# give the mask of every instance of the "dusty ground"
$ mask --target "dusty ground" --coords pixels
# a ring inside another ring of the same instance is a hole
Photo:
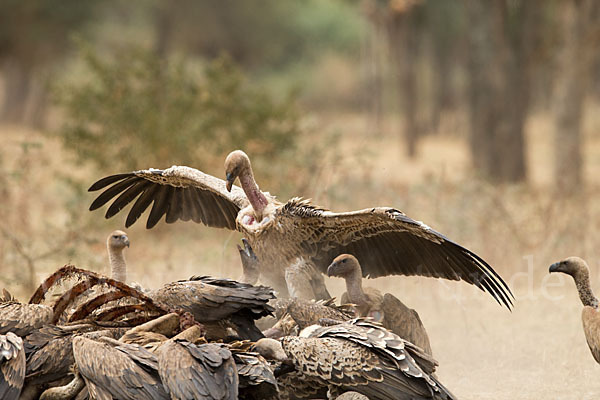
[[[421,158],[410,161],[403,156],[401,141],[391,133],[377,138],[363,136],[364,119],[350,116],[317,122],[322,133],[334,129],[343,133],[335,158],[327,159],[306,193],[298,193],[332,209],[341,211],[379,205],[397,206],[415,219],[420,219],[480,254],[510,283],[517,301],[512,313],[500,307],[488,295],[461,283],[402,277],[367,281],[371,285],[393,293],[419,312],[430,335],[434,354],[440,363],[440,380],[461,399],[600,399],[600,366],[595,363],[585,343],[580,320],[581,307],[572,282],[559,276],[546,277],[549,263],[570,255],[582,255],[591,263],[593,286],[600,290],[600,255],[597,244],[600,231],[600,208],[594,203],[600,184],[600,140],[592,134],[597,124],[592,118],[586,122],[586,146],[588,189],[575,199],[565,200],[551,185],[549,125],[544,116],[533,118],[528,128],[530,171],[530,186],[493,187],[470,175],[469,160],[462,137],[455,135],[428,138],[421,144]],[[58,267],[68,262],[106,273],[104,238],[112,229],[123,228],[124,214],[105,222],[101,212],[89,213],[85,210],[94,196],[84,193],[86,186],[99,177],[92,168],[74,165],[55,139],[48,139],[38,133],[2,125],[1,165],[8,172],[0,182],[4,205],[1,212],[5,236],[0,236],[0,282],[25,300],[29,295],[24,284],[28,256],[33,263],[38,281]],[[127,253],[131,279],[148,287],[197,274],[239,277],[239,262],[235,247],[240,235],[201,227],[192,223],[162,224],[149,232],[139,223],[127,231],[133,244]],[[66,192],[64,175],[81,179],[73,181],[82,188],[78,198],[66,203],[62,197]],[[60,242],[60,232],[82,229],[52,254],[43,254]],[[342,294],[342,281],[327,280],[333,294]],[[19,239],[24,251],[18,252],[6,232]],[[23,142],[38,143],[32,148],[23,151]],[[218,173],[218,167],[212,166],[209,172]]]

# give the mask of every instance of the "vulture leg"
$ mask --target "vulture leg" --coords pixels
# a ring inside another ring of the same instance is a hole
[[[331,298],[330,294],[325,286],[323,277],[318,271],[313,263],[307,260],[299,258],[285,269],[285,278],[288,291],[290,297],[297,297],[303,299],[307,299],[326,300]]]

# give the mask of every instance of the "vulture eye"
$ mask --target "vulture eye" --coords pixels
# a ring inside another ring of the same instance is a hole
[[[120,237],[117,235],[113,235],[114,240],[115,239],[118,239]]]

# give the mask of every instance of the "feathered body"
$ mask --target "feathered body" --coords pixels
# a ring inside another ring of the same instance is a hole
[[[549,269],[550,273],[557,272],[561,272],[571,276],[574,281],[581,301],[583,305],[582,315],[581,313],[583,328],[584,332],[589,349],[596,362],[600,364],[600,318],[599,301],[591,288],[589,272],[589,268],[586,262],[582,259],[578,257],[570,257],[558,262],[552,264]]]
[[[206,276],[202,277],[192,277],[187,280],[169,283],[158,289],[150,292],[148,296],[157,302],[170,308],[190,312],[198,322],[208,325],[212,323],[221,324],[228,321],[242,339],[258,340],[262,335],[253,322],[259,318],[270,315],[273,309],[267,302],[275,297],[272,289],[264,286],[255,286],[227,279],[219,279]]]
[[[363,279],[360,265],[357,259],[349,254],[343,254],[336,257],[328,268],[328,275],[345,278],[347,291],[341,297],[343,303],[350,303],[355,305],[360,316],[372,318],[402,338],[420,347],[428,354],[432,354],[429,338],[424,326],[417,312],[407,306],[393,295],[389,293],[383,295],[379,290],[369,287],[363,288],[362,283]]]
[[[32,332],[51,322],[53,318],[53,310],[48,306],[40,304],[22,304],[12,297],[9,292],[3,289],[3,296],[0,300],[0,334],[4,334],[11,332],[21,337],[25,337]]]
[[[73,353],[81,375],[85,381],[91,398],[102,400],[109,400],[114,399],[127,400],[148,399],[146,400],[169,399],[158,374],[158,363],[155,355],[137,345],[123,343],[106,338],[95,340],[79,336],[73,339]]]
[[[172,400],[191,400],[196,399],[219,400],[236,400],[238,396],[238,377],[235,363],[231,353],[224,344],[211,343],[196,345],[186,340],[175,339],[167,341],[157,349],[158,359],[158,372]]]
[[[0,399],[7,400],[18,400],[24,383],[26,363],[23,340],[12,332],[7,332],[9,333],[0,335]]]
[[[346,391],[354,391],[362,394],[373,400],[396,399],[405,400],[428,399],[454,399],[453,395],[437,381],[433,374],[437,362],[420,349],[407,342],[378,324],[358,319],[343,324],[326,327],[312,327],[302,332],[300,337],[283,337],[282,347],[294,364],[299,379],[313,382],[322,386],[328,387],[330,396],[338,395]]]

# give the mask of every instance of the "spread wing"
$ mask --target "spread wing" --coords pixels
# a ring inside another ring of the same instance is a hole
[[[148,229],[154,227],[165,214],[166,223],[173,223],[178,220],[191,221],[213,227],[236,229],[235,220],[240,209],[246,207],[249,203],[242,189],[233,185],[231,192],[227,191],[225,181],[189,167],[181,166],[174,166],[165,170],[149,169],[108,176],[94,183],[88,190],[92,191],[103,190],[90,206],[90,211],[100,208],[114,198],[105,215],[106,219],[114,216],[128,204],[135,201],[127,216],[126,227],[131,226],[152,203],[152,207],[146,225]]]
[[[466,281],[489,293],[500,303],[511,309],[513,296],[508,286],[489,264],[476,254],[454,242],[421,222],[413,220],[400,211],[392,208],[381,207],[343,213],[336,213],[313,206],[308,201],[296,198],[291,200],[278,210],[281,225],[297,227],[296,240],[303,253],[310,257],[320,271],[325,272],[333,258],[343,253],[352,254],[358,259],[362,267],[363,275],[373,277],[393,275],[415,275]]]

